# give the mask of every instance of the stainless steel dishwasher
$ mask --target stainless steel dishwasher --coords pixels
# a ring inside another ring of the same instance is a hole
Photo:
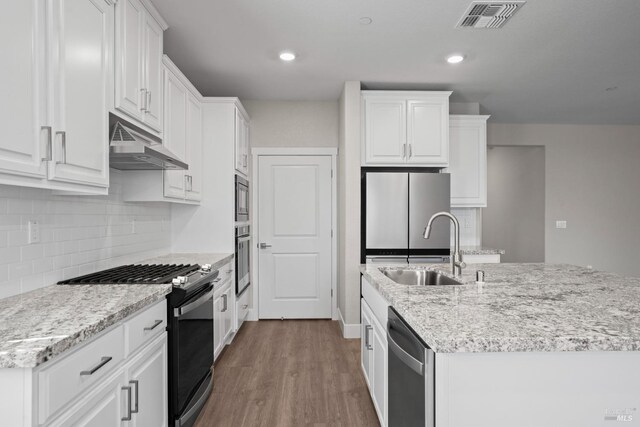
[[[394,309],[389,306],[387,327],[388,353],[388,427],[413,427],[422,426],[435,427],[434,396],[434,374],[435,354],[412,330]]]

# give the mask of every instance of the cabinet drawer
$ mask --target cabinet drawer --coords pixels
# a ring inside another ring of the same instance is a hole
[[[44,423],[49,417],[83,391],[87,391],[96,385],[98,381],[114,369],[124,358],[124,327],[121,325],[80,348],[71,354],[65,356],[58,362],[40,371],[38,375],[39,387],[39,423]]]
[[[130,320],[125,323],[125,329],[127,340],[127,355],[132,354],[144,344],[160,334],[166,330],[167,322],[167,316],[166,299],[147,309]]]
[[[232,262],[222,266],[219,270],[219,274],[218,278],[220,278],[221,279],[219,283],[226,281],[228,277],[233,277],[234,273],[234,266],[233,262]]]
[[[238,298],[237,303],[237,317],[238,323],[237,322],[238,329],[242,323],[246,318],[248,314],[249,310],[249,295],[250,293],[248,289]]]

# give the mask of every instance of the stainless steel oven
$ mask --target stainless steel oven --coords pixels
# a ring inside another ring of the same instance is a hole
[[[236,275],[236,295],[240,295],[247,289],[250,284],[250,226],[237,226],[236,231],[235,267]]]
[[[244,222],[249,221],[249,184],[247,180],[237,175],[235,177],[235,218],[236,222]]]
[[[170,427],[187,427],[192,426],[210,394],[212,387],[213,345],[213,305],[214,284],[219,280],[217,271],[203,276],[201,281],[185,291],[176,288],[169,296],[168,312],[169,346],[169,415]]]

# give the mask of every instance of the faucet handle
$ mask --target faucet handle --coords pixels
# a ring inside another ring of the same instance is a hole
[[[460,267],[460,269],[462,269],[466,268],[467,264],[463,261],[461,260],[458,262],[456,262],[456,265]]]

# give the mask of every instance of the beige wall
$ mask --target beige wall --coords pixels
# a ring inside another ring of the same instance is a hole
[[[242,103],[250,116],[250,138],[252,147],[338,147],[338,116],[339,110],[337,101],[315,101],[311,102],[299,101],[263,101],[243,100]]]
[[[360,88],[360,82],[354,81],[345,82],[344,90],[339,101],[340,120],[339,131],[338,177],[338,225],[339,229],[338,256],[338,307],[345,323],[353,325],[360,323],[360,275],[359,271],[360,257]]]
[[[489,146],[487,157],[487,172],[488,202],[482,213],[482,244],[487,247],[505,249],[505,254],[501,257],[502,262],[544,262],[545,254],[545,148],[541,146]]]
[[[624,274],[640,276],[640,191],[640,126],[512,124],[488,124],[488,145],[544,145],[546,154],[545,190],[546,194],[545,224],[546,262],[591,265],[595,268]],[[567,220],[567,229],[555,229],[555,220]]]

